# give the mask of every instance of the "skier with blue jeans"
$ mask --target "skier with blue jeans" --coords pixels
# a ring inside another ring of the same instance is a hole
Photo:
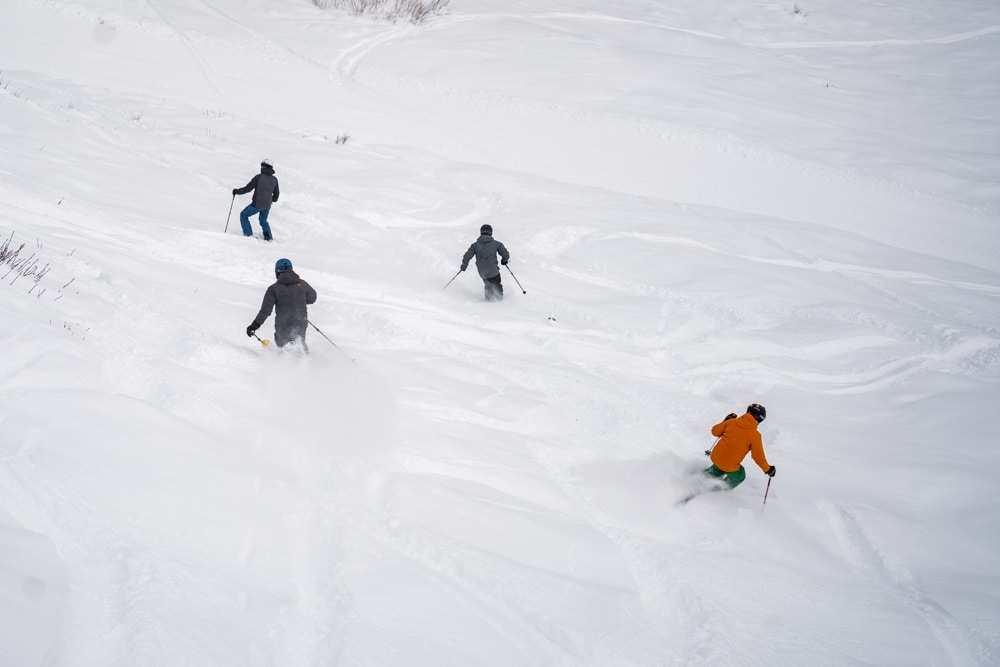
[[[253,234],[249,218],[253,215],[257,215],[262,231],[264,240],[269,241],[273,240],[268,220],[269,211],[272,203],[277,201],[279,197],[279,185],[271,161],[265,158],[261,163],[261,172],[253,177],[245,187],[231,190],[233,195],[245,194],[253,190],[252,202],[240,212],[240,222],[244,236],[252,236]]]

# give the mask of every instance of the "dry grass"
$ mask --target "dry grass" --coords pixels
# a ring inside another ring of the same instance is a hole
[[[345,9],[354,15],[372,15],[393,22],[404,19],[414,24],[419,24],[432,15],[442,13],[448,8],[451,0],[312,0],[313,4],[322,9]]]

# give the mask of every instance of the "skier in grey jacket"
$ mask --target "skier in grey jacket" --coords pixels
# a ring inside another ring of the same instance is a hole
[[[510,254],[503,244],[492,237],[493,230],[491,225],[485,223],[480,230],[480,237],[471,245],[462,258],[461,271],[465,271],[471,258],[475,256],[477,270],[484,283],[486,301],[499,301],[503,299],[503,290],[497,256],[501,258],[500,265],[508,265]]]
[[[282,258],[277,261],[275,267],[276,282],[267,288],[260,310],[246,330],[247,336],[251,338],[275,309],[275,341],[280,348],[296,340],[300,341],[306,350],[305,335],[308,322],[307,305],[315,303],[317,296],[316,291],[294,271],[290,260]]]
[[[277,202],[280,193],[279,186],[271,161],[265,158],[261,163],[261,172],[253,177],[245,187],[231,190],[233,195],[245,194],[253,190],[252,202],[240,212],[240,221],[244,236],[252,236],[253,234],[249,219],[251,215],[260,214],[258,219],[262,230],[264,240],[271,241],[272,235],[268,220],[269,211],[272,203]]]

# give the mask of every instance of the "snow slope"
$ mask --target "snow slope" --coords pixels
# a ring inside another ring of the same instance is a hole
[[[318,10],[306,0],[11,0],[0,7],[0,246],[0,341],[0,664],[77,666],[1000,665],[1000,505],[995,487],[1000,379],[1000,126],[1000,7],[994,2],[766,3],[453,0],[451,11],[417,27]],[[757,400],[769,409],[760,431],[777,473],[762,504],[767,477],[747,458],[748,480],[736,490],[674,505],[694,487],[715,422]],[[318,291],[308,357],[268,350],[243,334],[282,256]],[[231,189],[246,184],[263,156],[273,159],[283,194],[270,215],[276,242],[242,238]],[[484,222],[513,253],[502,304],[483,303],[481,282],[471,269],[442,290]]]

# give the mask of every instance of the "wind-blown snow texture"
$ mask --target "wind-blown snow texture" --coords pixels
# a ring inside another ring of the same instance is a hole
[[[451,11],[415,28],[319,10],[306,0],[10,0],[0,5],[0,237],[20,253],[0,270],[0,664],[7,666],[301,666],[1000,665],[1000,504],[997,492],[1000,377],[1000,7],[995,0],[777,3],[454,0]],[[679,509],[712,441],[710,425],[755,400],[768,406],[763,442],[777,473],[764,506],[765,475],[747,458],[748,480],[732,493],[701,496]],[[281,256],[320,292],[309,316],[337,348],[309,329],[309,357],[266,350],[244,335]],[[242,238],[229,190],[247,183],[262,157],[273,159],[283,194],[271,213],[275,243]],[[481,282],[471,269],[442,291],[484,222],[513,253],[502,304],[483,303]]]

